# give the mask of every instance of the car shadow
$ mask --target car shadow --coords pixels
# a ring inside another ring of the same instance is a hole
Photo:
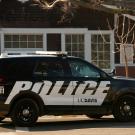
[[[2,127],[2,131],[4,128],[4,132],[6,129],[6,132],[9,132],[14,131],[15,127],[11,121],[7,121],[6,119],[6,121],[4,120],[0,122],[0,131]]]
[[[122,129],[127,128],[135,128],[135,122],[118,122],[114,120],[116,119],[110,118],[104,118],[100,119],[96,119],[98,120],[92,119],[79,120],[63,121],[52,121],[48,122],[42,121],[43,122],[38,122],[33,126],[35,127],[30,127],[31,131],[35,132],[38,131],[52,131],[69,130],[80,129],[95,128],[95,129],[98,128],[124,128]]]
[[[99,128],[124,128],[122,129],[127,128],[135,128],[135,121],[133,122],[118,122],[113,118],[102,118],[100,119],[83,119],[75,120],[77,119],[69,120],[52,120],[54,119],[50,120],[45,120],[39,121],[34,125],[32,125],[32,126],[28,128],[30,132],[34,132],[47,131],[57,131],[66,130],[64,131],[70,130],[79,129],[96,128],[94,129]],[[0,128],[3,128],[10,131],[11,130],[15,129],[15,127],[11,121],[2,121],[0,124]],[[23,131],[23,128],[22,129]]]

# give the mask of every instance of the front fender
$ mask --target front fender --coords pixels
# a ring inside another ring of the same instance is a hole
[[[114,104],[117,103],[118,99],[126,95],[130,95],[135,97],[135,89],[131,88],[124,88],[117,91],[114,91],[114,94],[112,99]]]

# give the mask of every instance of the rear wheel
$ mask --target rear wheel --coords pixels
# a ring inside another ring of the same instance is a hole
[[[91,115],[86,115],[90,118],[99,119],[104,115],[100,114],[95,114]]]
[[[31,99],[29,99],[25,98],[27,99],[22,99],[16,102],[16,103],[13,108],[13,110],[11,114],[11,118],[14,124],[20,126],[31,126],[37,121],[39,113],[39,109],[37,103]]]
[[[131,121],[135,120],[135,97],[129,95],[127,96],[121,97],[115,105],[114,104],[113,110],[113,114],[116,120],[121,121]]]

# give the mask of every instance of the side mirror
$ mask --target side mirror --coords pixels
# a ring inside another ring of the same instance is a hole
[[[115,77],[116,71],[115,69],[111,69],[113,70],[109,73],[108,74],[108,75],[113,77],[114,75]]]

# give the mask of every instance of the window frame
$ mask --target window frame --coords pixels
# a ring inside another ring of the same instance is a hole
[[[85,59],[85,34],[83,33],[75,33],[77,34],[73,33],[68,33],[66,34],[65,32],[65,51],[69,52],[70,57],[71,56],[75,56],[76,55],[72,55],[76,53],[77,57],[80,57]],[[70,42],[66,42],[66,36],[70,36]],[[67,47],[66,49],[67,45],[70,45],[70,50],[67,51]],[[79,45],[81,45],[79,44],[83,45],[81,52],[79,46]],[[73,50],[73,45],[76,45],[76,50]],[[78,42],[74,42],[75,39],[72,38],[75,38],[76,35],[76,41]],[[80,40],[79,39],[80,35],[82,39],[82,41]],[[83,53],[83,57],[82,55]]]
[[[115,63],[114,59],[115,61],[114,57],[115,59],[114,50],[114,40],[115,42],[114,37],[114,31],[112,30],[88,30],[84,32],[78,31],[80,32],[76,32],[74,29],[74,32],[69,32],[65,33],[65,31],[62,35],[62,51],[66,51],[65,35],[68,34],[84,34],[84,59],[88,61],[89,62],[91,62],[92,58],[92,54],[91,43],[91,36],[94,34],[98,35],[97,34],[101,35],[102,34],[109,35],[110,37],[110,51],[111,49],[110,54],[110,68],[108,69],[101,69],[108,73],[112,71],[111,70],[115,68]]]
[[[54,28],[47,28],[49,29],[43,28],[32,28],[34,29],[28,28],[3,28],[0,33],[1,39],[1,52],[3,53],[5,51],[38,51],[36,50],[43,51],[43,50],[46,51],[47,49],[47,38],[46,38],[48,33],[52,33],[61,34],[61,50],[64,51],[65,51],[65,34],[84,34],[84,59],[90,62],[91,62],[91,44],[90,37],[91,39],[91,34],[95,33],[104,34],[110,34],[111,40],[111,50],[114,51],[114,31],[112,30],[90,30],[87,28]],[[19,34],[17,33],[22,34],[42,34],[43,36],[43,48],[31,48],[21,49],[7,48],[9,49],[4,48],[4,34]],[[114,70],[116,63],[115,65],[114,56],[115,58],[114,53],[111,53],[111,68],[106,70],[102,69],[105,71],[110,72],[113,68]]]
[[[126,51],[127,60],[128,64],[135,64],[134,62],[134,58],[135,52],[134,45],[132,44],[125,44],[126,49],[125,47]],[[124,51],[124,46],[120,45],[120,64],[124,64],[125,63],[125,59],[124,56],[125,58],[124,54],[125,56]],[[130,52],[130,53],[129,54],[129,52]]]
[[[21,51],[26,50],[30,51],[28,50],[34,50],[32,51],[37,50],[43,50],[44,44],[44,37],[43,33],[4,33],[4,49],[6,50],[10,50],[10,51],[18,49],[16,50]],[[11,36],[11,40],[7,41],[9,40],[6,41],[6,36]],[[13,40],[14,35],[15,36],[18,36],[19,37],[18,40],[14,41],[16,40]],[[26,39],[28,40],[21,40],[21,36],[26,36]],[[13,47],[14,42],[15,43],[18,43],[19,46],[17,47]],[[21,47],[21,43],[26,43],[26,47]],[[6,43],[11,43],[11,46],[10,47],[6,47]],[[33,40],[27,39],[31,36],[35,37],[34,38]],[[37,43],[41,43],[42,44],[40,48],[36,46],[39,44]],[[30,43],[34,43],[34,47],[30,47]],[[38,35],[39,36],[41,36],[41,40],[37,40]]]
[[[111,59],[111,52],[110,54],[111,50],[110,43],[111,42],[110,35],[108,34],[101,34],[103,35],[99,34],[92,34],[91,37],[91,61],[93,62],[95,61],[100,68],[105,69],[103,70],[110,69],[111,67],[111,61],[110,63]],[[102,67],[100,67],[100,64],[104,62],[107,63],[109,62],[108,68]],[[109,39],[108,42],[104,43],[105,42],[104,39],[100,39],[102,38],[106,38],[103,36],[108,36]],[[96,39],[95,41],[92,41],[92,38],[93,40],[92,36],[94,37],[95,35]],[[93,57],[94,52],[96,54],[96,58],[94,60]],[[105,46],[108,45],[108,50],[105,50]],[[105,57],[108,53],[108,58],[110,59],[106,59],[106,57]],[[95,50],[92,50],[94,46],[95,46]],[[102,60],[101,58],[102,56]]]

